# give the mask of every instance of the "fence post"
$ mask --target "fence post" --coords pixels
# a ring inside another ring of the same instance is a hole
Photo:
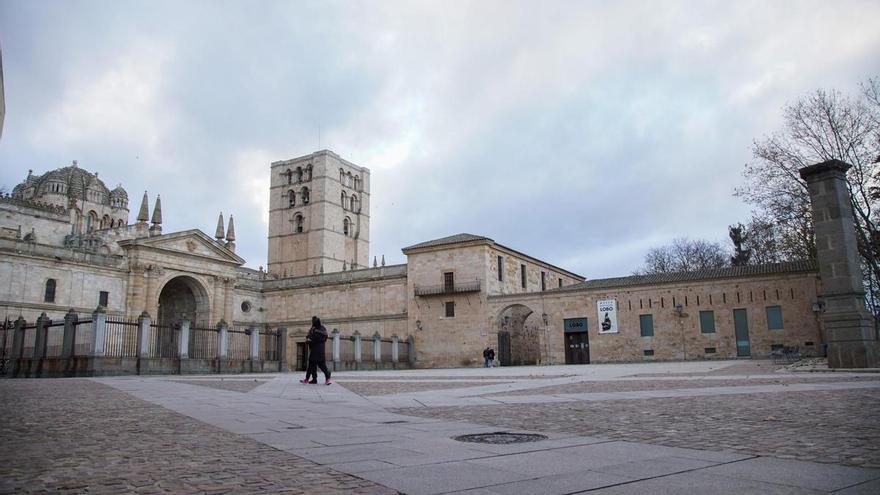
[[[285,372],[289,371],[289,364],[287,358],[288,330],[286,327],[278,327],[278,342],[277,344],[278,348],[279,370],[281,372]]]
[[[216,327],[218,332],[218,344],[217,357],[219,360],[223,360],[227,358],[228,340],[228,328],[226,320],[221,319],[218,323]]]
[[[149,314],[144,310],[138,318],[138,358],[148,358],[150,353],[150,328],[151,320]]]
[[[414,341],[414,337],[411,335],[407,337],[408,358],[410,367],[415,367],[416,356],[415,358]]]
[[[180,326],[178,346],[178,354],[180,359],[188,359],[189,338],[190,328],[190,320],[185,319],[180,322]]]
[[[354,358],[356,365],[356,369],[360,369],[360,363],[362,362],[361,337],[360,333],[356,330],[351,337],[354,342]]]
[[[78,319],[78,315],[71,307],[64,318],[64,327],[61,358],[68,359],[72,356],[75,339],[76,325]]]
[[[341,344],[340,333],[338,329],[334,328],[331,334],[333,339],[332,346],[332,358],[334,365],[334,371],[340,368],[341,362]]]
[[[93,325],[94,329],[92,347],[92,357],[103,357],[105,353],[106,315],[106,311],[103,307],[99,305],[92,314]]]
[[[48,329],[48,325],[51,325],[51,320],[44,311],[36,321],[36,330],[35,343],[33,357],[34,361],[35,361],[45,358],[46,352]]]
[[[13,340],[10,359],[11,365],[10,376],[14,377],[18,374],[20,366],[20,360],[22,357],[25,332],[26,322],[21,315],[14,321]]]
[[[255,362],[260,360],[259,351],[259,339],[260,333],[258,327],[253,327],[253,326],[249,328],[250,334],[250,359]]]
[[[399,338],[395,333],[391,337],[392,344],[391,349],[391,362],[395,364],[398,363],[399,357]]]
[[[373,360],[377,370],[380,368],[381,360],[381,335],[376,331],[373,336]]]

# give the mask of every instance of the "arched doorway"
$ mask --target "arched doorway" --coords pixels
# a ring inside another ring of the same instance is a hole
[[[200,282],[190,276],[178,276],[168,281],[161,290],[159,295],[157,321],[160,325],[171,326],[185,319],[189,320],[194,326],[209,327],[210,308],[208,294]]]
[[[498,353],[501,365],[537,365],[541,358],[541,336],[543,328],[540,316],[527,306],[520,304],[514,304],[503,309],[498,315],[499,333]]]

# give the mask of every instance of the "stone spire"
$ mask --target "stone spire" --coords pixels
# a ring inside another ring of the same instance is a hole
[[[215,233],[215,237],[217,241],[221,242],[225,236],[224,231],[224,222],[222,212],[219,215],[216,229]]]
[[[138,223],[145,224],[149,220],[148,203],[147,191],[145,191],[143,197],[139,212],[137,218]]]
[[[155,202],[151,221],[152,225],[150,228],[150,235],[153,236],[157,235],[161,235],[162,231],[161,222],[162,224],[161,206],[161,202],[160,197],[158,194]]]
[[[227,241],[225,245],[230,251],[235,252],[235,237],[233,216],[230,214],[226,235],[226,239]]]
[[[373,265],[373,267],[377,267],[377,260],[376,256],[374,256]]]
[[[383,266],[383,268],[386,264],[384,254],[382,256],[381,262],[381,266]]]

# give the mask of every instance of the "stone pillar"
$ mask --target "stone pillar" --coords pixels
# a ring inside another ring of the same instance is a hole
[[[281,372],[286,372],[290,369],[287,357],[288,329],[284,327],[280,327],[278,330],[278,348],[279,370]]]
[[[391,349],[391,362],[395,364],[399,362],[399,338],[395,333],[391,337],[392,342]]]
[[[148,358],[150,351],[150,329],[151,319],[149,314],[144,310],[138,318],[138,358]]]
[[[822,316],[827,338],[829,368],[867,368],[880,367],[880,347],[877,340],[873,317],[866,307],[858,247],[850,196],[846,182],[846,171],[852,166],[838,160],[831,160],[800,169],[800,175],[807,182],[811,201],[817,253],[825,311]]]
[[[377,369],[380,367],[381,359],[381,335],[376,331],[373,336],[373,359]]]
[[[216,328],[218,332],[218,341],[217,358],[224,361],[227,357],[228,343],[228,328],[227,324],[225,320],[221,319],[218,323]]]
[[[413,368],[415,365],[416,359],[414,347],[414,337],[411,335],[407,337],[408,356],[409,364]]]
[[[106,329],[106,313],[104,308],[100,304],[92,314],[93,328],[92,357],[101,357],[105,356],[105,346],[104,348]]]
[[[76,324],[78,320],[78,315],[71,307],[64,318],[64,326],[61,358],[68,359],[72,357],[74,348],[75,340]]]
[[[35,362],[45,358],[48,332],[48,327],[51,323],[51,318],[50,320],[44,311],[36,321],[36,330],[35,343],[33,353],[33,358]]]
[[[359,369],[359,365],[362,361],[361,338],[359,331],[355,331],[351,337],[354,342],[354,358],[356,365]]]
[[[23,356],[23,348],[26,322],[20,315],[14,323],[13,338],[10,360],[11,367],[10,372],[10,376],[14,377],[18,375],[20,366],[20,360]]]
[[[339,369],[341,362],[341,338],[340,333],[338,329],[334,328],[331,334],[332,338],[332,358],[334,365],[334,370]]]
[[[249,329],[250,333],[250,359],[253,361],[259,361],[260,357],[259,352],[259,328],[255,327],[252,327]]]
[[[178,343],[178,355],[180,359],[188,359],[189,338],[191,322],[185,319],[180,322],[179,338]]]

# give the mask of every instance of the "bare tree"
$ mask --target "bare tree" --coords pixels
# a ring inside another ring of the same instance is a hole
[[[746,186],[737,189],[736,194],[757,207],[765,224],[771,222],[779,259],[815,259],[815,245],[808,189],[798,172],[800,168],[831,159],[841,160],[852,165],[847,176],[862,262],[871,275],[865,281],[880,280],[880,267],[877,262],[879,231],[877,221],[880,202],[880,164],[880,80],[873,78],[862,84],[860,93],[854,99],[835,90],[820,90],[783,108],[784,126],[782,131],[753,143],[754,160],[745,167]]]
[[[751,257],[751,249],[747,248],[746,245],[749,237],[748,232],[740,222],[739,224],[728,226],[729,236],[734,246],[734,255],[729,259],[732,266],[740,266],[747,265]]]
[[[677,238],[670,244],[649,250],[645,257],[644,265],[634,273],[639,274],[648,274],[667,273],[691,271],[709,268],[717,268],[727,265],[728,254],[720,244],[702,240],[690,240],[686,238]]]

